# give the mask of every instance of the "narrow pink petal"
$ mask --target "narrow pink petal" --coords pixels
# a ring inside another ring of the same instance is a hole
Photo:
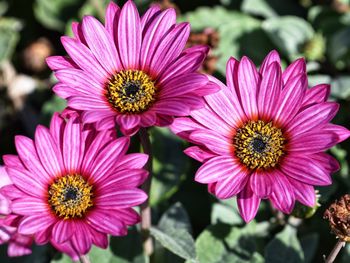
[[[251,188],[255,194],[256,195],[260,198],[266,198],[271,194],[273,187],[274,178],[271,176],[269,172],[261,171],[255,171],[257,172],[253,172],[250,178],[250,184]]]
[[[334,124],[328,123],[323,128],[323,130],[327,131],[332,133],[332,136],[336,136],[336,140],[338,144],[339,143],[347,139],[350,135],[350,131],[346,128],[342,126]]]
[[[50,132],[53,138],[59,147],[61,149],[62,149],[62,145],[63,133],[66,123],[65,120],[61,117],[59,113],[55,112],[51,119],[50,125],[49,130],[50,128]]]
[[[25,198],[21,198],[13,200],[11,204],[11,208],[14,213],[22,215],[28,215],[28,216],[36,214],[44,213],[49,211],[49,207],[47,203],[44,200],[37,198],[26,196]]]
[[[116,114],[117,113],[110,108],[108,109],[101,110],[95,111],[84,111],[81,116],[82,118],[83,123],[92,123],[97,122],[108,117],[113,117],[113,121],[114,123],[114,118]]]
[[[272,63],[277,63],[277,65],[280,65],[281,63],[279,55],[277,51],[275,50],[273,50],[266,56],[260,67],[259,72],[261,75],[265,75],[267,70]]]
[[[235,159],[229,156],[217,156],[212,158],[203,164],[197,171],[195,177],[195,181],[202,183],[212,183],[224,180],[225,178],[232,177],[238,177],[237,174],[241,173],[241,164],[236,161]]]
[[[301,74],[291,79],[286,83],[284,88],[281,93],[279,102],[276,106],[275,115],[275,120],[279,123],[288,123],[296,114],[300,109],[304,94],[307,84],[307,80],[306,75]]]
[[[63,161],[62,154],[57,143],[52,136],[47,128],[43,126],[39,125],[36,130],[35,135],[35,144],[37,152],[41,162],[49,175],[54,176],[58,176],[64,174],[65,172]]]
[[[288,144],[288,150],[291,152],[302,152],[310,154],[324,151],[330,148],[335,145],[339,142],[339,136],[335,132],[324,130],[314,131],[310,131],[297,136],[291,138]]]
[[[249,223],[255,216],[258,210],[260,203],[261,199],[254,194],[249,184],[246,184],[246,185],[243,190],[239,193],[237,197],[237,201],[238,207],[240,214],[246,223]]]
[[[27,194],[31,196],[38,197],[42,197],[42,194],[46,192],[47,190],[46,185],[43,184],[39,182],[35,179],[35,175],[23,169],[19,169],[11,167],[7,169],[9,175],[12,182],[21,190]]]
[[[105,27],[107,31],[107,33],[108,31],[111,37],[112,35],[112,39],[115,34],[117,34],[116,29],[117,24],[120,12],[120,8],[119,7],[116,3],[112,2],[110,2],[107,7],[106,11],[105,20]]]
[[[116,116],[116,120],[121,129],[125,131],[132,130],[136,127],[138,127],[140,123],[141,119],[141,118],[139,115],[135,114],[122,114]]]
[[[330,85],[326,84],[319,84],[306,91],[303,101],[303,107],[309,106],[316,103],[321,103],[327,101],[328,98],[330,94]]]
[[[167,68],[163,72],[159,78],[159,85],[165,85],[169,80],[178,76],[197,71],[202,64],[209,50],[208,46],[200,46],[200,48],[196,47],[189,48],[184,51],[182,56]],[[190,51],[194,49],[197,51]]]
[[[91,166],[91,173],[90,173],[93,178],[95,182],[98,182],[101,178],[102,180],[104,176],[109,170],[111,166],[118,160],[119,156],[121,156],[125,154],[129,146],[130,142],[130,138],[126,137],[121,137],[116,140],[112,141],[109,145],[99,152],[98,155]]]
[[[176,100],[176,98],[174,99],[169,99],[165,100],[165,99],[158,101],[153,105],[152,110],[158,114],[174,116],[186,116],[190,115],[191,109],[188,104],[187,106],[187,102],[181,101]],[[195,101],[197,102],[201,102],[202,103],[198,106],[204,106],[204,104],[203,100],[199,100],[202,98],[198,98],[200,99]],[[188,102],[193,102],[189,100]],[[195,108],[199,108],[201,107],[197,107]]]
[[[151,6],[145,13],[141,18],[141,26],[142,32],[148,28],[149,24],[156,16],[160,14],[161,10],[159,5],[157,4],[152,4]]]
[[[142,35],[140,20],[139,14],[135,5],[134,1],[128,1],[123,7],[120,14],[118,25],[118,41],[119,53],[121,56],[122,63],[126,69],[137,69],[139,65],[139,61]]]
[[[7,154],[3,156],[3,158],[4,164],[8,167],[13,167],[19,169],[17,168],[25,169],[25,168],[22,162],[18,156],[16,155]],[[6,169],[5,166],[2,170],[1,168],[2,176],[5,177],[6,177]],[[21,137],[23,137],[27,139],[27,137],[23,136]],[[15,137],[20,136],[22,135],[18,135]],[[0,167],[2,167],[1,165]]]
[[[98,231],[93,228],[90,228],[91,236],[93,244],[103,249],[107,249],[109,240],[107,235]]]
[[[58,80],[67,85],[69,89],[77,91],[86,96],[94,96],[94,94],[104,94],[105,92],[103,85],[102,85],[95,80],[92,76],[85,72],[81,70],[77,69],[64,69],[56,72],[55,75]],[[75,94],[71,91],[70,90],[71,94]]]
[[[111,75],[123,68],[122,67],[117,50],[112,37],[106,30],[100,22],[91,16],[85,16],[82,23],[82,28],[85,38],[90,49],[96,58],[105,69]]]
[[[205,129],[205,127],[200,124],[192,119],[193,118],[182,117],[178,117],[180,118],[176,118],[173,123],[169,127],[172,132],[178,136],[186,140],[190,140],[189,136],[192,131],[200,129]]]
[[[80,170],[80,165],[83,157],[84,151],[84,146],[82,135],[82,126],[78,120],[74,118],[70,118],[67,123],[64,131],[63,138],[63,157],[66,170],[69,173],[73,173]]]
[[[281,172],[277,170],[275,170],[271,176],[273,178],[274,182],[274,188],[272,194],[270,195],[270,199],[275,208],[287,214],[291,213],[294,206],[295,200],[294,190],[292,186],[285,175]]]
[[[140,126],[143,127],[147,127],[154,126],[156,121],[156,113],[152,111],[148,111],[141,114]]]
[[[229,136],[231,135],[233,131],[233,127],[232,127],[226,122],[221,118],[206,105],[203,109],[195,110],[191,112],[191,116],[197,121],[203,125],[211,130],[215,131],[225,136]]]
[[[148,198],[146,193],[139,189],[127,189],[123,190],[117,190],[111,193],[110,193],[96,197],[95,201],[97,206],[102,209],[127,208],[139,205],[141,204]]]
[[[71,239],[72,246],[73,246],[78,253],[80,255],[84,255],[88,253],[91,248],[92,244],[92,237],[90,232],[90,228],[85,222],[79,221],[75,221],[75,226],[76,230]]]
[[[236,169],[227,177],[220,180],[216,183],[215,194],[219,199],[225,199],[230,198],[240,193],[245,187],[246,186],[249,179],[249,171],[245,169],[239,169],[239,163],[236,167]]]
[[[232,57],[230,57],[226,65],[226,80],[228,88],[230,89],[232,93],[236,95],[238,102],[239,105],[240,103],[238,99],[237,92],[239,95],[238,79],[238,75],[239,61]]]
[[[289,124],[287,128],[287,132],[290,132],[294,137],[305,132],[316,129],[327,123],[333,119],[337,112],[339,108],[339,104],[331,102],[325,102],[323,103],[315,104],[298,113],[294,118]]]
[[[56,241],[54,242],[60,243],[60,244],[65,242],[70,239],[75,232],[75,225],[74,221],[70,220],[60,220],[53,226],[52,231],[52,239]]]
[[[257,91],[259,83],[259,76],[255,66],[252,61],[248,58],[244,56],[241,61],[238,68],[238,78],[240,98],[243,108],[248,118],[252,119],[256,119],[258,115],[257,99]]]
[[[332,156],[328,154],[324,153],[315,153],[317,154],[310,155],[310,158],[322,165],[323,168],[326,169],[329,173],[333,173],[339,170],[340,168],[339,161]]]
[[[17,135],[15,138],[15,142],[17,151],[22,163],[24,164],[29,171],[35,175],[35,180],[43,184],[47,183],[49,179],[50,181],[51,175],[44,169],[43,164],[40,160],[35,147],[33,140],[30,139],[24,136]]]
[[[140,223],[140,217],[136,211],[132,208],[126,208],[122,209],[114,210],[116,214],[117,212],[118,214],[119,219],[123,221],[126,225],[133,225],[138,223],[139,221]]]
[[[168,82],[160,91],[160,97],[163,98],[173,97],[177,96],[181,96],[194,91],[199,88],[205,88],[204,86],[209,82],[208,78],[205,75],[196,73],[188,73],[190,74],[180,76],[180,77],[175,78]]]
[[[220,155],[231,155],[233,150],[233,146],[231,138],[228,138],[221,135],[216,132],[209,130],[198,130],[193,132],[192,132],[190,136],[190,139],[205,146],[212,151]]]
[[[139,169],[144,167],[144,166],[147,162],[149,158],[150,157],[146,154],[138,153],[131,153],[133,154],[128,154],[122,157],[118,160],[118,164],[117,168],[118,170],[129,169]]]
[[[188,23],[181,23],[177,25],[163,38],[153,56],[150,65],[150,70],[153,74],[157,75],[161,73],[168,65],[170,63],[179,56],[181,52],[184,48],[189,36],[190,31],[190,27]]]
[[[12,182],[6,170],[5,166],[1,166],[0,164],[0,190],[5,186],[12,185]],[[18,162],[20,162],[18,158],[17,157]]]
[[[42,230],[48,228],[56,222],[56,219],[49,213],[41,214],[43,213],[35,215],[29,216],[24,217],[19,224],[18,231],[21,234],[29,235],[33,235]]]
[[[16,234],[9,243],[7,253],[9,257],[16,257],[28,255],[32,253],[31,246],[33,242],[33,241],[32,237],[18,234]]]
[[[329,185],[332,183],[329,171],[323,167],[323,164],[319,161],[315,161],[308,156],[304,156],[303,154],[294,155],[296,154],[291,154],[290,156],[286,157],[281,166],[281,169],[284,173],[286,175],[302,182],[311,185]]]
[[[120,219],[117,212],[114,211],[116,210],[109,210],[95,209],[95,210],[91,212],[87,218],[87,220],[91,225],[92,227],[101,232],[110,234],[114,236],[123,236],[127,234],[127,230],[126,226]]]
[[[144,32],[143,37],[141,52],[140,61],[140,65],[141,69],[145,69],[147,70],[152,58],[155,51],[159,45],[161,41],[170,28],[176,23],[176,14],[174,9],[167,9],[154,18]]]
[[[71,96],[77,92],[72,91],[66,84],[63,84],[59,82],[60,83],[55,84],[52,89],[55,94],[60,97],[64,99],[66,99]]]
[[[98,191],[101,191],[101,194],[104,194],[115,191],[115,189],[128,188],[136,188],[141,185],[142,185],[145,180],[147,179],[148,175],[148,171],[141,169],[127,169],[123,170],[119,170],[115,172],[110,173],[106,179],[100,181],[101,185]]]
[[[79,110],[104,110],[111,109],[111,107],[103,96],[101,96],[95,95],[94,97],[90,96],[83,96],[79,94],[77,94],[67,99],[69,100],[68,101],[68,106],[74,109]]]
[[[12,200],[14,199],[23,197],[23,192],[18,188],[15,185],[11,184],[12,185],[3,186],[0,191],[1,193],[1,194],[5,195],[8,199]]]
[[[73,248],[72,242],[68,241],[64,243],[60,244],[54,241],[56,240],[52,239],[50,242],[57,250],[66,254],[70,257],[71,257],[73,261],[79,261],[80,254],[78,253],[74,247]]]
[[[0,216],[7,215],[11,213],[10,205],[10,201],[8,197],[4,196],[1,192],[0,195]]]
[[[283,82],[285,84],[289,81],[295,77],[300,74],[305,74],[306,72],[306,64],[304,59],[302,58],[299,59],[295,61],[287,67],[282,76]]]
[[[94,57],[91,51],[83,44],[71,38],[67,37],[62,37],[61,39],[62,43],[66,50],[69,55],[78,66],[88,73],[93,75],[99,82],[103,84],[108,80],[109,74],[105,71]]]
[[[288,178],[288,179],[294,190],[295,198],[304,205],[312,207],[316,205],[316,195],[314,187],[308,184],[303,183],[297,180],[290,178]]]
[[[222,90],[213,94],[206,96],[205,99],[208,104],[212,110],[226,122],[231,127],[237,127],[243,122],[247,119],[247,118],[242,108],[236,92],[233,88],[230,89],[221,82],[215,78],[209,76],[210,81],[216,84]]]
[[[259,118],[263,119],[267,119],[267,120],[273,116],[276,109],[276,105],[280,97],[280,93],[282,90],[282,83],[281,76],[282,74],[280,64],[275,61],[268,66],[265,65],[266,69],[263,70],[262,79],[257,100],[258,100],[258,104]]]
[[[200,162],[204,162],[218,155],[216,155],[212,153],[208,150],[204,150],[203,148],[197,146],[193,146],[191,147],[190,147],[185,150],[184,151],[185,154],[194,159]]]
[[[69,58],[61,56],[52,56],[47,58],[46,57],[46,62],[50,68],[53,71],[61,69],[66,69],[77,68],[77,65]]]
[[[81,44],[87,45],[84,35],[83,35],[81,23],[77,22],[72,22],[72,30],[74,37],[77,41],[83,43]]]

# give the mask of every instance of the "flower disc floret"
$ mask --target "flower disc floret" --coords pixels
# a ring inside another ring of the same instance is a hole
[[[244,165],[251,169],[263,168],[266,169],[274,167],[279,164],[279,162],[284,153],[285,138],[283,135],[282,130],[274,126],[272,122],[266,123],[261,120],[256,121],[249,121],[240,128],[238,129],[236,134],[234,137],[234,142],[235,154]]]
[[[74,174],[61,177],[55,180],[53,184],[49,188],[49,199],[48,201],[52,209],[56,215],[62,218],[67,219],[81,218],[85,215],[89,208],[93,207],[93,186],[88,183],[80,174]]]

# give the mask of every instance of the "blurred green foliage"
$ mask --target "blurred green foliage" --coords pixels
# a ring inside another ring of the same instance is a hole
[[[153,215],[153,227],[151,232],[156,241],[155,253],[149,261],[174,263],[181,262],[221,263],[242,262],[291,262],[322,262],[322,254],[328,254],[336,241],[322,217],[324,210],[333,200],[350,191],[349,158],[350,145],[348,141],[329,151],[340,161],[341,170],[333,176],[335,182],[332,186],[320,188],[321,206],[311,218],[303,219],[294,224],[295,218],[286,216],[281,222],[268,203],[262,203],[256,220],[245,226],[238,212],[235,199],[220,201],[209,195],[205,186],[194,182],[194,174],[199,164],[185,156],[182,151],[188,145],[164,128],[156,128],[151,131],[154,148],[154,174],[150,199]],[[344,0],[319,1],[315,0],[210,0],[198,1],[174,0],[181,13],[177,21],[190,21],[193,32],[199,33],[209,29],[219,33],[218,46],[211,51],[218,58],[215,75],[224,80],[226,61],[231,56],[239,58],[247,54],[258,66],[269,50],[276,49],[281,53],[283,66],[302,56],[308,58],[309,86],[329,82],[332,86],[331,97],[341,104],[341,109],[334,122],[350,128],[350,1]],[[43,36],[52,44],[53,54],[65,54],[58,38],[63,34],[71,34],[71,22],[81,20],[84,15],[91,14],[102,20],[108,0],[0,0],[0,154],[14,153],[13,136],[17,134],[33,135],[33,130],[38,123],[48,124],[51,115],[65,107],[65,102],[53,95],[50,87],[56,82],[48,69],[37,72],[25,66],[23,55],[29,45]],[[90,254],[91,262],[129,262],[138,263],[149,262],[142,252],[139,229],[131,228],[128,237],[111,237],[111,245],[108,250],[93,248]],[[51,246],[35,247],[31,256],[14,259],[6,258],[6,248],[1,246],[0,263],[14,262],[59,263],[70,262],[69,257],[58,254]],[[24,74],[40,83],[39,88],[22,98],[20,107],[9,94],[12,75]],[[350,261],[350,245],[341,252],[337,260],[344,263]],[[137,4],[142,12],[150,5],[151,1],[137,0]],[[4,69],[8,62],[14,69],[15,73]]]

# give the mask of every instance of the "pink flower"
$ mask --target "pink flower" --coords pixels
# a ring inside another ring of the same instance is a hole
[[[35,131],[35,141],[23,136],[17,136],[15,140],[18,156],[7,155],[3,157],[8,173],[15,187],[12,192],[18,191],[11,205],[12,213],[23,216],[18,227],[18,233],[26,235],[33,235],[37,244],[43,244],[50,242],[57,248],[71,256],[74,260],[78,260],[79,256],[88,253],[93,244],[99,247],[106,248],[108,244],[107,234],[118,236],[127,235],[127,226],[136,224],[139,220],[139,216],[131,207],[141,204],[147,199],[147,195],[138,188],[144,181],[149,173],[142,168],[147,161],[148,156],[144,154],[126,154],[129,144],[129,137],[115,138],[114,131],[105,131],[99,132],[84,129],[79,119],[72,115],[67,121],[55,113],[49,129],[39,125]]]
[[[7,190],[11,190],[13,186],[11,181],[6,171],[5,167],[0,166],[0,245],[8,243],[8,256],[11,257],[21,256],[31,254],[31,247],[33,240],[31,236],[19,234],[17,231],[18,223],[22,217],[20,216],[10,214],[11,210],[10,205],[12,197],[6,194]]]
[[[195,72],[202,63],[208,51],[208,46],[197,46],[183,50],[191,31],[188,23],[176,24],[176,16],[174,8],[161,11],[158,6],[152,6],[141,18],[133,1],[128,1],[121,10],[113,1],[108,5],[104,26],[92,16],[85,16],[82,23],[73,23],[74,38],[62,37],[62,42],[70,58],[58,56],[48,58],[47,62],[59,81],[53,89],[57,95],[68,100],[68,106],[74,109],[83,111],[82,119],[86,123],[97,123],[97,128],[101,130],[113,127],[117,124],[125,135],[132,135],[141,127],[169,125],[173,120],[173,116],[188,116],[191,110],[203,107],[203,96],[217,91],[217,86],[207,85],[209,80],[206,76]]]
[[[331,184],[331,173],[337,170],[339,166],[336,160],[323,152],[349,137],[349,131],[343,127],[329,123],[338,111],[338,103],[327,102],[330,89],[329,85],[321,84],[309,89],[307,83],[306,66],[303,59],[296,60],[282,73],[279,55],[273,50],[265,59],[257,72],[255,65],[245,56],[240,62],[232,58],[227,63],[227,86],[212,77],[212,81],[221,87],[222,91],[205,97],[206,107],[192,112],[190,118],[177,118],[171,128],[175,133],[197,145],[184,150],[186,154],[203,163],[195,175],[195,181],[208,185],[209,191],[221,199],[229,198],[237,195],[237,200],[240,213],[246,223],[255,218],[261,199],[269,199],[274,207],[286,213],[291,213],[296,199],[307,206],[315,206],[314,186]]]

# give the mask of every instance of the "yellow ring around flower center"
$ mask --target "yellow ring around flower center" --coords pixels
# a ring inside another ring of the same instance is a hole
[[[145,73],[143,71],[135,70],[128,70],[124,71],[121,71],[114,75],[112,77],[107,85],[107,91],[106,96],[111,106],[119,112],[124,113],[140,113],[147,110],[152,104],[155,100],[156,94],[156,89],[154,81]]]
[[[285,138],[283,135],[282,130],[274,126],[272,122],[266,123],[263,121],[260,120],[256,121],[250,121],[243,125],[236,133],[233,140],[235,154],[246,167],[250,169],[266,169],[274,167],[278,164],[284,152],[285,146]]]
[[[49,193],[49,197],[48,201],[53,211],[57,216],[65,219],[80,218],[84,216],[89,208],[93,207],[93,186],[88,183],[82,176],[77,174],[63,176],[57,179],[50,185],[48,193]]]

